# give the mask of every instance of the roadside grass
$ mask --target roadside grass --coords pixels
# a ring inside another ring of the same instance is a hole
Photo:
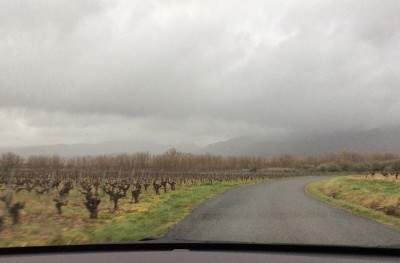
[[[26,203],[25,208],[21,210],[21,223],[13,226],[10,217],[6,217],[5,227],[0,230],[0,247],[54,245],[133,241],[148,237],[158,238],[164,235],[168,229],[186,217],[197,206],[206,200],[236,186],[260,182],[261,181],[245,181],[238,180],[229,182],[213,182],[213,184],[204,184],[196,186],[181,187],[175,191],[169,191],[157,196],[150,188],[140,196],[141,200],[138,204],[131,203],[129,198],[120,200],[117,212],[112,210],[113,205],[107,196],[103,196],[98,211],[98,220],[89,219],[89,213],[83,205],[83,196],[75,191],[70,193],[68,206],[63,207],[63,215],[57,215],[52,199],[45,196],[39,198],[34,193],[21,192],[13,197],[14,202],[21,201]]]
[[[382,178],[378,176],[373,179],[369,179],[362,176],[345,176],[329,180],[314,182],[307,185],[305,189],[308,194],[315,198],[358,215],[398,228],[400,228],[400,183],[390,179]]]

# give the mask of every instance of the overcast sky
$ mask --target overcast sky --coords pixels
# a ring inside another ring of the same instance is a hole
[[[18,146],[63,143],[97,142],[130,138],[143,139],[166,144],[193,142],[201,146],[242,135],[267,134],[274,135],[292,132],[322,132],[352,129],[363,129],[400,124],[400,1],[308,1],[203,1],[162,1],[38,0],[0,0],[0,146]]]

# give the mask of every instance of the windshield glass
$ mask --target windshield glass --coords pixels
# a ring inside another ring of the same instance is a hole
[[[64,0],[0,1],[0,247],[59,245],[136,241],[153,238],[167,242],[209,241],[250,242],[266,244],[299,244],[400,247],[400,78],[400,1],[125,1]]]

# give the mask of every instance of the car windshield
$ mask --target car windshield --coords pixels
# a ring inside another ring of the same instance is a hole
[[[202,241],[369,247],[400,247],[400,28],[400,1],[324,1],[283,0],[277,1],[167,1],[81,0],[53,1],[4,0],[0,4],[0,247],[12,247],[134,242],[198,242]]]

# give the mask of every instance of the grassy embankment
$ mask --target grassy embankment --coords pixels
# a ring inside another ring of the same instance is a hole
[[[109,201],[108,196],[104,196],[99,207],[99,218],[95,220],[89,219],[89,213],[83,205],[84,198],[81,194],[71,191],[69,198],[69,204],[63,208],[63,215],[57,215],[53,202],[48,200],[46,196],[40,198],[33,193],[21,192],[13,197],[13,202],[22,201],[26,202],[25,208],[21,210],[21,223],[15,226],[11,225],[11,220],[7,215],[5,225],[0,231],[0,246],[28,246],[74,244],[109,242],[132,241],[148,237],[161,237],[172,226],[187,216],[198,205],[208,199],[236,186],[253,183],[257,181],[248,182],[240,181],[217,183],[196,186],[184,187],[173,192],[169,191],[158,196],[150,188],[148,193],[144,192],[141,196],[141,201],[137,204],[132,203],[127,199],[120,199],[118,211],[112,211],[113,204]]]
[[[365,176],[352,176],[340,177],[325,181],[319,181],[306,185],[306,192],[315,198],[344,209],[355,214],[363,216],[368,218],[400,229],[400,181],[393,178],[388,178],[378,175],[373,178],[365,178]]]

